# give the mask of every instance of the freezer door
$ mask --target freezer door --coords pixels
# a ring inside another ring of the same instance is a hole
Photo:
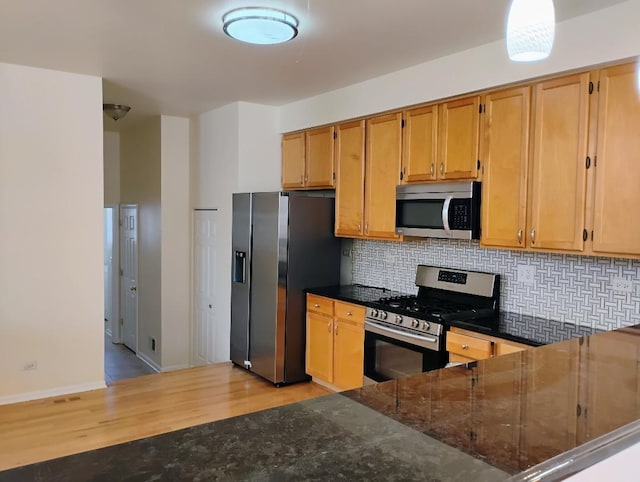
[[[232,248],[231,318],[230,349],[231,360],[238,365],[246,367],[249,360],[249,331],[250,309],[251,277],[251,247],[252,227],[251,216],[252,194],[233,194],[232,205],[233,212],[232,225]]]
[[[250,345],[249,350],[252,371],[274,383],[284,382],[284,355],[286,300],[287,246],[288,197],[275,193],[254,193],[252,208],[253,234],[251,310],[251,322],[249,328]]]

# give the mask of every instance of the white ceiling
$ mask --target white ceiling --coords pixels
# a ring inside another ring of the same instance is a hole
[[[383,74],[502,38],[510,0],[96,0],[0,0],[0,61],[104,77],[104,101],[129,104],[133,107],[131,116],[154,114],[188,115],[205,111],[238,100],[279,105],[355,83]],[[299,36],[291,42],[275,46],[255,46],[228,39],[221,30],[221,16],[228,10],[246,5],[274,7],[287,10],[300,19]],[[624,0],[555,0],[558,21],[613,5]]]

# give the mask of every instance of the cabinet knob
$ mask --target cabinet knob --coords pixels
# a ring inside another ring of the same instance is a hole
[[[335,327],[335,334],[337,337],[338,333],[338,324],[336,324]]]
[[[316,303],[314,305],[315,308],[319,308],[320,306],[320,304]]]
[[[521,229],[520,228],[517,235],[518,243],[521,244],[522,244],[523,230]]]
[[[531,243],[534,244],[535,244],[535,241],[536,229],[534,228],[533,227],[530,234],[531,238]]]
[[[352,316],[352,312],[350,310],[348,313],[347,311],[347,316]]]
[[[303,185],[304,183],[304,176],[301,175],[300,178],[300,184]]]
[[[329,322],[328,325],[328,331],[330,334],[331,330],[331,324],[333,323]]]
[[[366,223],[365,226],[365,234],[368,234],[368,223]]]
[[[467,350],[469,347],[469,345],[467,344],[462,344],[461,347],[463,350]]]
[[[443,175],[444,173],[444,163],[441,163],[440,166],[440,174]]]
[[[435,167],[434,163],[431,163],[430,170],[430,176],[434,177],[433,176],[435,172]]]

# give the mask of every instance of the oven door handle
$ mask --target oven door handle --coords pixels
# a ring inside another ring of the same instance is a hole
[[[425,335],[416,335],[386,327],[381,326],[377,324],[365,321],[365,330],[370,332],[388,336],[393,336],[397,339],[399,337],[414,340],[416,341],[418,345],[431,349],[434,344],[437,348],[438,338],[436,337]]]
[[[443,204],[442,213],[442,218],[443,226],[444,230],[447,235],[451,235],[449,220],[449,213],[452,196],[448,195],[445,199]]]

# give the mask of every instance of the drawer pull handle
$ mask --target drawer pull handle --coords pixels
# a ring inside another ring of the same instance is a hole
[[[352,316],[352,312],[350,310],[348,313],[347,311],[347,316]]]
[[[319,308],[320,306],[320,304],[316,303],[314,305],[315,308]]]
[[[467,350],[469,347],[469,345],[467,344],[462,344],[461,347],[463,350]]]

